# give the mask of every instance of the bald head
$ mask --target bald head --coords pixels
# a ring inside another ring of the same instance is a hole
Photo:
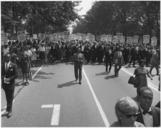
[[[132,98],[128,97],[124,97],[119,100],[118,101],[116,104],[115,108],[116,112],[120,112],[124,114],[129,114],[138,112],[138,105],[137,104]]]
[[[152,90],[148,87],[143,87],[139,90],[139,94],[138,92],[139,96],[145,95],[143,94],[148,94],[152,96],[153,96],[153,94]]]

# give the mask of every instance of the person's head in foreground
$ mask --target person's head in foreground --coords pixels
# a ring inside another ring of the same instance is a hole
[[[148,87],[143,87],[139,90],[138,95],[138,99],[141,107],[144,111],[148,111],[150,108],[152,104],[153,98],[153,94],[152,90]]]
[[[117,118],[118,118],[118,122],[116,123],[114,123],[116,124],[111,126],[115,127],[117,126],[124,127],[141,127],[144,125],[136,121],[136,119],[138,115],[138,111],[139,109],[137,104],[132,98],[128,97],[124,97],[119,100],[117,102],[115,106],[115,110]]]

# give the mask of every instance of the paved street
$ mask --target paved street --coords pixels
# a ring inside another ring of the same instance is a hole
[[[119,77],[114,77],[113,67],[111,73],[104,73],[105,69],[104,65],[84,65],[83,70],[83,77],[81,85],[75,83],[74,72],[73,73],[74,68],[72,64],[58,63],[58,64],[39,67],[33,69],[33,79],[28,86],[23,86],[21,85],[16,87],[15,95],[16,95],[14,102],[13,109],[13,116],[10,118],[2,117],[2,127],[49,127],[54,126],[65,127],[101,127],[108,126],[112,123],[117,120],[114,109],[115,104],[118,99],[124,96],[136,97],[136,90],[133,86],[128,84],[127,82],[130,76],[134,72],[134,68],[127,68],[123,67],[120,73]],[[159,92],[157,91],[158,87],[158,76],[155,76],[153,81],[148,79],[149,84],[152,88],[154,93],[154,97],[153,106],[160,100]],[[6,103],[5,96],[3,90],[1,91],[2,97],[2,112]],[[155,68],[154,71],[155,74]]]

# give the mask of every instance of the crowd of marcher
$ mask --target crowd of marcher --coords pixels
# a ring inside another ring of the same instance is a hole
[[[146,66],[149,66],[151,63],[151,59],[153,54],[155,54],[159,55],[160,50],[159,48],[155,48],[150,45],[146,45],[128,44],[115,44],[111,42],[94,41],[94,42],[76,40],[68,41],[67,41],[47,42],[39,40],[27,40],[22,43],[22,42],[15,41],[11,43],[12,42],[8,42],[8,45],[3,46],[2,49],[3,54],[7,53],[8,48],[10,52],[17,54],[21,53],[23,51],[29,50],[37,54],[31,59],[35,60],[39,59],[45,61],[45,57],[47,57],[47,59],[51,61],[58,60],[70,61],[70,57],[75,53],[77,47],[81,48],[81,49],[85,56],[87,63],[91,62],[92,63],[96,63],[94,62],[102,63],[104,60],[104,54],[110,50],[113,54],[118,47],[122,52],[124,59],[124,63],[127,64],[135,66],[136,61],[138,62],[143,59],[146,61]],[[152,61],[156,66],[157,62],[155,61],[159,59],[155,56]]]
[[[160,50],[159,48],[155,48],[150,45],[127,44],[115,44],[111,42],[94,41],[94,42],[78,40],[66,41],[62,41],[50,42],[43,40],[33,40],[35,39],[29,40],[29,39],[22,42],[16,41],[9,41],[6,45],[2,46],[2,60],[3,60],[6,53],[11,53],[15,58],[15,62],[21,70],[23,75],[24,81],[26,77],[26,82],[28,82],[27,77],[31,76],[30,69],[31,67],[38,66],[44,64],[53,64],[56,62],[71,62],[72,60],[72,56],[76,53],[78,48],[82,50],[81,51],[84,55],[85,61],[86,59],[86,64],[94,63],[98,63],[100,64],[105,63],[106,71],[110,72],[112,65],[115,64],[115,75],[118,76],[119,69],[120,69],[122,65],[127,65],[127,67],[131,67],[131,63],[135,68],[136,64],[139,64],[141,60],[145,61],[146,66],[150,66],[150,75],[152,72],[153,68],[155,68],[157,73],[155,74],[159,75],[160,54]]]
[[[135,79],[134,87],[137,88],[137,97],[135,100],[129,97],[125,97],[120,99],[116,104],[115,108],[116,114],[118,121],[110,126],[121,126],[123,127],[128,126],[132,127],[147,126],[160,126],[160,110],[156,109],[156,107],[151,107],[152,102],[153,98],[153,93],[149,87],[148,89],[147,74],[152,80],[152,72],[153,68],[156,68],[156,75],[159,75],[160,55],[160,49],[155,47],[155,48],[150,45],[126,44],[115,44],[111,42],[102,42],[96,41],[92,42],[88,41],[82,41],[78,40],[66,41],[48,42],[44,40],[26,40],[22,42],[16,41],[9,41],[6,45],[2,46],[2,65],[3,69],[2,76],[2,86],[5,91],[6,95],[7,103],[7,116],[10,117],[12,113],[12,105],[14,90],[14,81],[18,74],[16,69],[19,68],[23,77],[23,82],[25,86],[29,84],[28,80],[32,78],[31,69],[32,67],[42,65],[49,64],[53,64],[57,62],[74,62],[74,70],[76,81],[79,80],[79,84],[81,84],[82,74],[82,67],[83,63],[88,64],[94,64],[96,63],[105,65],[105,71],[110,72],[113,65],[114,65],[114,73],[117,78],[119,75],[119,71],[123,65],[126,65],[127,67],[139,65],[134,71]],[[144,66],[151,67],[149,72]],[[144,110],[148,112],[144,116]],[[13,85],[8,88],[7,84]],[[160,90],[160,84],[159,87]],[[152,114],[149,113],[152,112]]]

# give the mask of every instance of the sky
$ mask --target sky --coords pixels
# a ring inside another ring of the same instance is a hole
[[[79,6],[75,8],[79,10],[78,13],[78,15],[82,16],[86,14],[88,10],[90,10],[92,6],[95,1],[96,0],[82,0]]]
[[[93,4],[95,1],[96,0],[81,0],[81,3],[79,4],[80,5],[74,8],[76,9],[79,16],[84,17],[82,16],[86,15],[87,12],[91,9]],[[73,28],[76,24],[75,20],[74,22],[71,23],[68,27],[69,32],[72,33],[73,29]]]

